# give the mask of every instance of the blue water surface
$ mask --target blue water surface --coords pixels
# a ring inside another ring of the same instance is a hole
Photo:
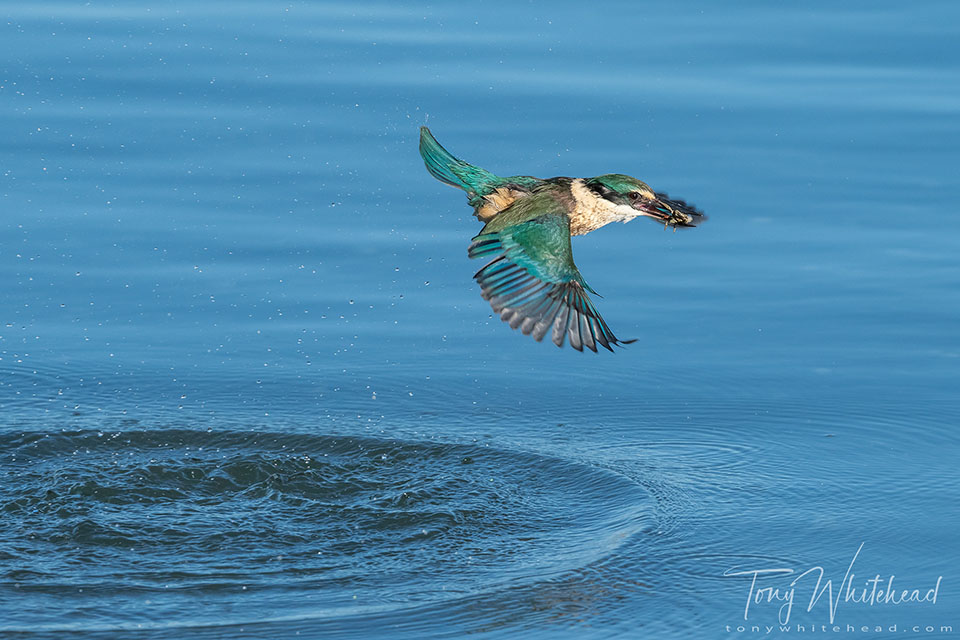
[[[960,626],[958,475],[960,256],[957,174],[960,145],[960,8],[953,2],[901,3],[186,3],[42,2],[4,4],[0,32],[0,632],[3,638],[705,638],[788,637],[814,628],[839,637],[955,636]],[[702,227],[671,233],[643,219],[574,239],[575,258],[614,333],[639,340],[616,353],[584,354],[533,341],[504,325],[480,296],[465,248],[480,228],[461,194],[429,177],[417,153],[418,128],[425,123],[453,153],[499,174],[588,176],[622,171],[700,207],[711,217]],[[872,588],[917,589],[924,602],[861,601]],[[791,580],[814,566],[824,570],[797,581],[792,609],[784,608]],[[792,569],[759,577],[751,592],[750,570]],[[810,607],[809,600],[830,579],[832,591]]]

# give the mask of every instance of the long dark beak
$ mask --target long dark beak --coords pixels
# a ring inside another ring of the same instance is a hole
[[[681,227],[695,227],[708,218],[695,207],[681,200],[672,200],[665,194],[657,193],[655,199],[644,202],[641,206],[641,211],[646,215],[662,223],[666,226]]]

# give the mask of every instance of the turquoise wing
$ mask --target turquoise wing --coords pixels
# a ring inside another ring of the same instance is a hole
[[[454,156],[439,143],[427,127],[421,127],[419,149],[428,172],[443,183],[466,191],[471,206],[478,207],[484,204],[484,197],[503,187],[525,191],[529,191],[542,184],[542,180],[529,176],[516,176],[500,177],[486,170],[463,161]]]
[[[464,190],[472,196],[483,196],[495,189],[502,179],[488,171],[465,162],[455,157],[438,142],[426,126],[420,128],[420,138],[419,151],[429,172],[437,179],[447,184]]]
[[[584,346],[596,353],[598,345],[612,351],[612,346],[629,343],[635,340],[618,340],[597,311],[587,292],[593,292],[582,277],[573,260],[568,218],[561,214],[550,214],[521,222],[491,233],[482,233],[474,238],[469,250],[470,258],[495,257],[492,261],[476,273],[474,277],[480,285],[483,296],[509,325],[540,341],[550,330],[554,344],[561,348],[566,338],[574,349],[582,351]]]

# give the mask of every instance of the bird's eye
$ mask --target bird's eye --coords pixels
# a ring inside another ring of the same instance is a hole
[[[629,197],[632,201],[636,201],[640,199],[642,195],[638,192],[634,191],[629,193]]]

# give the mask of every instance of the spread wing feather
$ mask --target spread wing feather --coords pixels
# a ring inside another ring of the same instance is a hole
[[[588,295],[589,288],[573,261],[568,218],[560,214],[549,214],[475,237],[469,249],[470,258],[493,257],[492,261],[474,275],[481,288],[482,295],[506,323],[540,342],[549,331],[553,342],[559,347],[566,341],[576,350],[582,351],[584,347],[596,352],[598,345],[612,351],[611,347],[635,341],[617,339],[598,312]]]

